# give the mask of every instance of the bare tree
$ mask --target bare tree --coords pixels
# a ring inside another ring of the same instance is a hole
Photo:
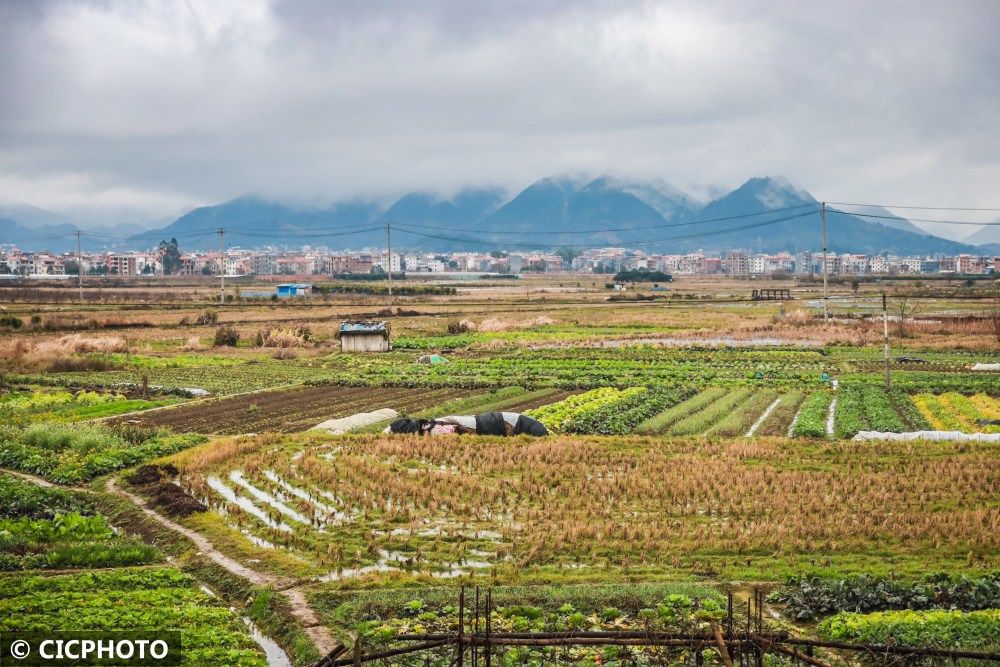
[[[914,298],[907,296],[901,296],[896,299],[892,309],[893,313],[898,317],[898,333],[900,338],[905,338],[907,333],[906,324],[908,320],[912,320],[920,310],[921,304]]]

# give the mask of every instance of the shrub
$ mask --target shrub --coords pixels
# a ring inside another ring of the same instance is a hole
[[[256,344],[261,347],[284,348],[300,347],[304,345],[308,339],[310,333],[305,329],[286,329],[272,328],[272,329],[258,332],[255,339]]]
[[[468,333],[470,330],[470,322],[464,319],[462,320],[449,322],[447,326],[447,334],[454,335]]]
[[[199,315],[196,320],[196,325],[216,325],[218,322],[218,312],[210,308]]]
[[[213,344],[216,347],[224,346],[235,347],[239,344],[240,336],[239,332],[233,326],[225,325],[216,329]]]
[[[0,327],[3,327],[17,329],[21,328],[23,324],[22,320],[18,317],[12,314],[6,313],[2,313],[0,316]]]

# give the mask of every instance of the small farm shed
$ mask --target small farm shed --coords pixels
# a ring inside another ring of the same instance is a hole
[[[304,296],[311,295],[312,291],[312,284],[308,283],[285,283],[276,285],[276,295],[279,297],[285,297]]]
[[[375,321],[363,321],[359,322],[343,321],[339,330],[342,352],[383,352],[391,350],[389,326],[387,322]]]

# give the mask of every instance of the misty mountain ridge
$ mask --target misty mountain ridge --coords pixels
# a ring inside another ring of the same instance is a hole
[[[992,244],[996,245],[1000,245],[1000,218],[992,222],[999,223],[997,224],[983,227],[963,239],[965,243],[976,245]]]
[[[219,247],[218,228],[226,228],[226,247],[279,247],[382,248],[385,244],[385,224],[393,223],[393,248],[431,251],[552,249],[562,246],[620,245],[655,252],[681,253],[694,251],[721,252],[731,249],[765,252],[817,250],[821,247],[818,203],[811,194],[781,177],[754,177],[722,196],[704,203],[661,180],[644,180],[605,175],[594,178],[566,175],[541,178],[511,197],[500,187],[466,188],[448,196],[428,191],[406,193],[391,203],[358,197],[322,206],[285,203],[251,195],[193,209],[163,227],[135,234],[120,242],[109,233],[105,247],[140,249],[154,248],[161,240],[177,238],[183,250],[211,250]],[[914,254],[991,252],[996,250],[934,237],[907,220],[882,209],[852,209],[859,213],[891,216],[885,219],[862,217],[830,208],[828,215],[829,248],[833,252]],[[28,237],[21,228],[32,228],[12,215],[6,217],[20,228],[9,232],[0,220],[0,244],[8,238]],[[36,236],[57,236],[62,225],[32,229]],[[997,228],[983,228],[983,238],[992,241]],[[63,245],[49,242],[41,246],[54,250]],[[36,211],[32,214],[32,220],[46,219]],[[84,247],[103,243],[92,238]],[[66,242],[75,248],[75,238]]]

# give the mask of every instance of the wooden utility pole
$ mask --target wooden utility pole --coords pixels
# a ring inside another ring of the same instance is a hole
[[[225,246],[224,239],[225,229],[221,227],[217,230],[220,237],[220,304],[224,304],[225,300],[225,284],[224,280],[225,270]]]
[[[884,331],[884,358],[885,388],[887,391],[891,389],[891,380],[890,367],[888,313],[887,308],[887,300],[886,293],[882,291],[882,308]]]
[[[392,261],[391,238],[391,223],[386,223],[387,243],[387,261],[388,283],[388,294],[389,306],[392,306],[393,293],[392,272]]]
[[[81,232],[78,228],[75,233],[77,242],[78,280],[79,300],[82,305],[83,302],[82,274],[83,272],[82,252],[81,245]]]
[[[828,306],[828,286],[827,263],[827,227],[826,202],[821,202],[821,222],[822,244],[822,265],[823,285],[823,311],[824,321],[828,321],[829,317]]]

